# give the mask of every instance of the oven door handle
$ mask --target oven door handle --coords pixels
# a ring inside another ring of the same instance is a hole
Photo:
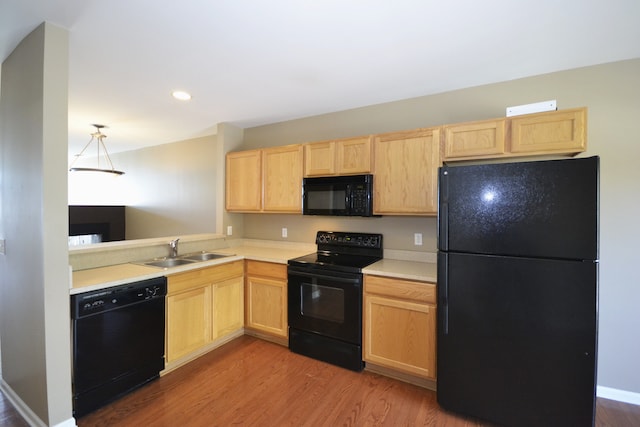
[[[335,282],[353,284],[360,285],[361,281],[360,277],[352,278],[348,278],[336,276],[331,276],[322,274],[314,273],[310,273],[297,271],[293,271],[288,274],[292,276],[298,276],[318,279],[322,279],[329,280]]]

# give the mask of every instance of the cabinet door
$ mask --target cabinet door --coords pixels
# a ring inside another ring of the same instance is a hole
[[[506,119],[491,120],[451,125],[444,126],[443,158],[446,160],[455,159],[486,157],[495,157],[505,154],[505,137]]]
[[[302,184],[303,150],[302,145],[295,145],[291,146],[277,147],[263,150],[264,212],[270,212],[301,213],[302,209]]]
[[[273,335],[288,338],[287,299],[287,294],[286,281],[281,279],[273,279],[262,277],[248,276],[246,284],[246,326]]]
[[[167,309],[166,356],[168,363],[202,347],[211,341],[211,286],[203,286],[197,288],[167,296]]]
[[[511,153],[542,154],[575,154],[586,150],[586,108],[575,109],[533,114],[510,118],[511,134]]]
[[[337,165],[336,169],[338,174],[362,174],[371,172],[371,158],[372,150],[371,137],[367,136],[340,140],[336,141],[337,158],[336,159]]]
[[[238,277],[213,285],[213,334],[212,339],[214,340],[228,334],[236,331],[242,328],[244,324],[243,277]]]
[[[374,213],[384,215],[396,214],[403,215],[437,215],[437,169],[440,164],[439,156],[440,128],[434,128],[380,135],[376,136],[374,140]]]
[[[262,157],[261,150],[250,150],[246,151],[228,153],[226,157],[226,209],[229,211],[260,211],[262,206]]]
[[[364,359],[369,362],[423,377],[433,379],[436,375],[436,357],[435,353],[436,337],[436,312],[435,305],[430,304],[418,303],[369,294],[365,294],[364,301],[365,306],[364,345]]]
[[[304,149],[305,166],[304,171],[305,176],[324,176],[333,175],[336,173],[335,164],[336,154],[335,150],[336,144],[332,141],[328,141],[326,142],[320,142],[305,144]]]

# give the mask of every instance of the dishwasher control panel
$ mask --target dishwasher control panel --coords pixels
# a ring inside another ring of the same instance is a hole
[[[161,277],[109,288],[73,295],[71,297],[71,317],[75,319],[123,307],[153,298],[164,298],[167,292],[166,277]]]

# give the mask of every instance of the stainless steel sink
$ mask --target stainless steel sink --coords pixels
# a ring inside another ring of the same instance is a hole
[[[210,260],[227,257],[232,255],[227,254],[223,254],[207,252],[200,252],[202,253],[187,254],[178,258],[182,259],[194,261],[205,261]]]
[[[195,260],[191,260],[178,258],[163,258],[165,259],[160,259],[143,262],[142,264],[150,266],[165,268],[174,267],[186,264],[190,264],[196,262]]]
[[[146,261],[137,262],[136,264],[139,264],[147,266],[152,266],[162,268],[169,268],[183,265],[190,264],[232,256],[231,254],[224,254],[209,252],[199,252],[197,253],[193,253],[187,254],[177,257],[158,258]]]

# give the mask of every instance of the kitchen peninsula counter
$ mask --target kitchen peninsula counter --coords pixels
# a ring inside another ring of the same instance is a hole
[[[192,263],[169,268],[160,268],[132,262],[73,271],[70,294],[74,294],[104,289],[129,283],[212,266],[245,259],[283,264],[286,264],[289,259],[298,257],[316,251],[315,245],[297,244],[285,244],[278,242],[249,241],[242,244],[224,248],[212,249],[211,252],[226,254],[230,256],[213,260]]]

